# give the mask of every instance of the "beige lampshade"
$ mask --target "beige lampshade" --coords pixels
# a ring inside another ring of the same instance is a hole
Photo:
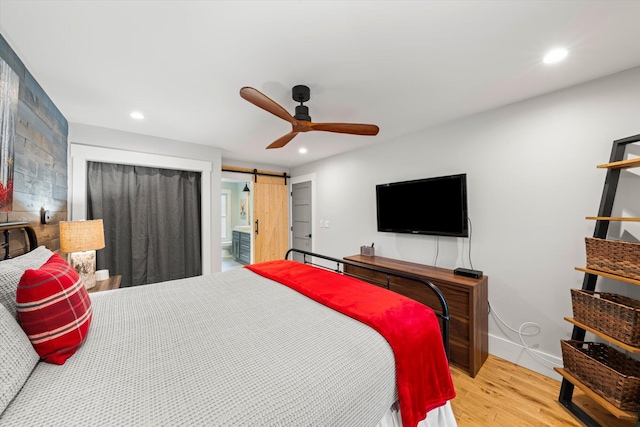
[[[65,253],[80,252],[105,248],[103,224],[103,219],[79,221],[62,221],[59,223],[60,231],[60,250]]]

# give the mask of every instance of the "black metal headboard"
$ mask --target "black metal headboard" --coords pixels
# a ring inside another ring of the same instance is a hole
[[[25,249],[25,253],[33,250],[38,247],[37,237],[34,230],[28,222],[12,222],[8,223],[0,223],[0,231],[2,231],[4,235],[4,241],[1,245],[4,249],[5,253],[2,259],[7,259],[11,258],[9,245],[10,239],[10,234],[11,230],[18,229],[22,229],[26,235],[28,242],[28,249]]]
[[[450,318],[448,305],[444,296],[438,288],[425,278],[380,267],[343,260],[298,249],[289,249],[285,255],[285,259],[289,259],[290,254],[297,253],[302,255],[304,263],[327,269],[345,275],[351,275],[344,272],[343,266],[347,264],[386,274],[387,276],[393,276],[413,280],[422,284],[436,295],[440,304],[441,308],[440,312],[434,310],[436,316],[440,318],[442,322],[442,337],[446,355],[449,359],[449,326]],[[312,261],[313,257],[336,263],[335,267],[328,267],[321,264],[317,264]]]

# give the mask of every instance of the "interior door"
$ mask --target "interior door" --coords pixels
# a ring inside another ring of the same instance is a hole
[[[312,212],[311,181],[299,183],[292,185],[292,234],[293,248],[304,250],[312,252]],[[295,253],[293,258],[299,261],[303,261],[303,255]]]
[[[254,215],[253,221],[254,247],[254,263],[279,259],[283,259],[288,249],[288,186],[283,177],[276,177],[258,176],[257,181],[253,185]]]

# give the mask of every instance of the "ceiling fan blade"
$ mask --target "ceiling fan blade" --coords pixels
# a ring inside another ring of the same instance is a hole
[[[279,138],[268,146],[266,148],[268,149],[281,148],[283,147],[295,137],[298,133],[299,132],[293,132],[293,131]]]
[[[250,87],[243,87],[240,91],[240,96],[249,102],[287,121],[293,125],[296,125],[296,120],[283,107],[262,93],[255,89]]]
[[[370,124],[360,124],[338,123],[309,123],[309,130],[322,131],[360,135],[367,135],[372,136],[378,134],[379,130],[378,126]]]

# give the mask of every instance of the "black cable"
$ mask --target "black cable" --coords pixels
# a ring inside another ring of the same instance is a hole
[[[473,266],[471,259],[471,245],[472,229],[472,225],[470,217],[468,217],[469,227],[469,233],[468,252],[468,256],[471,269],[474,269]]]

